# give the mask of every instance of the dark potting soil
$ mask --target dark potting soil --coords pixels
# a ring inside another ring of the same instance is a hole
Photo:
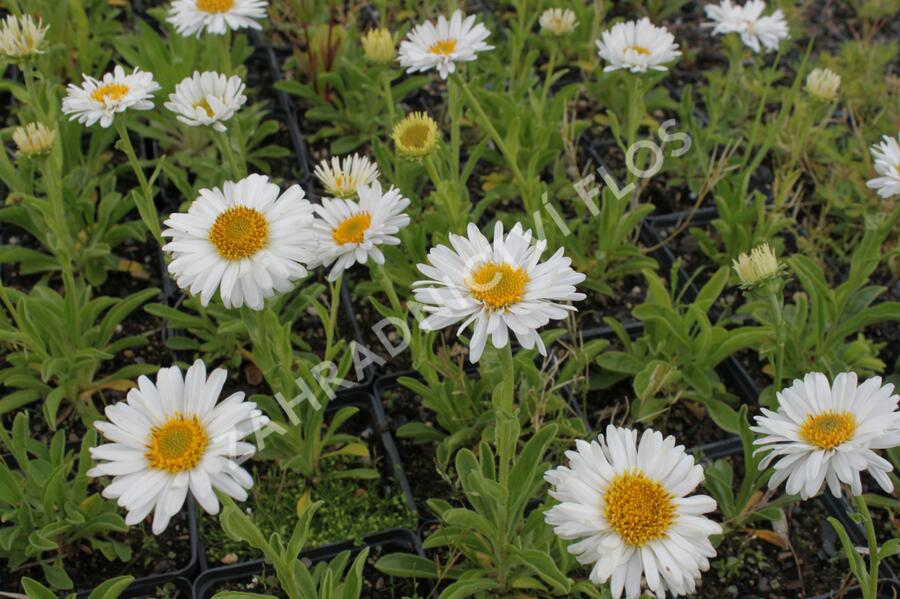
[[[190,532],[186,509],[174,517],[163,534],[156,536],[151,533],[149,520],[129,528],[127,533],[116,535],[119,541],[128,544],[134,554],[129,562],[109,561],[98,551],[94,551],[87,542],[70,543],[63,547],[63,565],[78,590],[90,589],[111,578],[122,575],[129,575],[139,578],[157,574],[171,573],[187,566],[192,559]],[[21,592],[20,579],[27,576],[40,581],[44,580],[40,566],[33,565],[10,571],[4,568],[0,573],[0,590],[11,592]]]
[[[791,548],[785,549],[739,531],[729,534],[717,548],[717,554],[722,557],[712,560],[710,570],[703,574],[701,583],[694,597],[698,599],[710,599],[764,597],[768,599],[794,599],[822,594],[839,589],[846,583],[849,572],[837,535],[826,519],[829,515],[820,502],[812,500],[792,505],[785,510],[787,532]]]
[[[247,466],[255,482],[247,502],[241,505],[253,518],[265,535],[277,532],[285,539],[290,537],[297,519],[297,504],[308,490],[311,501],[324,501],[313,521],[308,546],[313,547],[348,539],[358,542],[367,534],[389,528],[414,526],[415,519],[406,506],[404,495],[395,479],[383,447],[372,425],[368,412],[362,410],[347,421],[339,432],[357,435],[368,445],[371,462],[365,463],[358,458],[337,458],[323,462],[323,473],[319,481],[309,482],[297,473],[283,469],[274,462],[253,460]],[[222,530],[217,518],[204,514],[200,520],[200,531],[208,563],[212,566],[258,558],[257,552],[243,543],[231,540]],[[381,476],[374,480],[328,477],[336,471],[362,467],[375,468]]]
[[[577,396],[575,401],[583,410],[594,435],[603,434],[608,424],[624,425],[625,423],[638,429],[651,428],[659,431],[666,435],[674,435],[680,444],[690,447],[725,439],[730,435],[716,426],[708,416],[704,407],[694,402],[684,400],[674,403],[669,410],[651,421],[640,423],[633,423],[629,419],[630,404],[634,397],[630,379],[618,383],[607,389],[590,391],[583,396]]]
[[[371,548],[366,560],[362,576],[363,588],[359,599],[411,598],[428,596],[423,584],[413,579],[391,577],[378,571],[374,565],[381,556],[402,550],[388,546],[376,546]],[[281,588],[272,565],[264,564],[259,573],[241,579],[224,582],[211,590],[211,596],[217,593],[227,591],[261,593],[283,599],[287,599],[287,595]],[[306,564],[312,571],[316,566],[307,560]],[[348,568],[353,562],[353,556],[348,562]]]
[[[584,290],[588,298],[576,304],[578,311],[575,315],[578,329],[582,330],[606,326],[604,318],[611,317],[621,322],[635,320],[630,312],[644,301],[646,294],[646,286],[641,276],[630,275],[620,280],[608,282],[613,289],[613,295],[604,295]]]
[[[414,499],[421,515],[428,515],[426,503],[427,499],[436,497],[451,501],[455,498],[459,499],[461,494],[438,470],[436,459],[436,443],[417,443],[409,439],[398,437],[395,432],[401,425],[413,422],[419,422],[435,426],[434,415],[422,405],[421,398],[406,388],[399,386],[390,389],[381,394],[381,400],[387,415],[389,428],[393,433],[399,456],[411,488]],[[447,467],[446,476],[452,476],[452,464]]]

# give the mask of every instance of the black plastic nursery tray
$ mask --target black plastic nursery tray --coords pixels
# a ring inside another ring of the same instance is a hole
[[[354,407],[359,409],[358,413],[349,420],[341,430],[351,427],[364,431],[375,458],[381,465],[378,469],[383,476],[376,483],[390,497],[396,497],[394,517],[402,517],[397,510],[405,509],[411,524],[417,521],[416,506],[393,439],[389,431],[385,430],[374,406],[371,396],[361,391],[349,390],[341,393],[326,406],[326,414],[332,415],[338,410],[345,407]],[[200,568],[204,571],[218,568],[217,560],[210,553],[207,543],[205,530],[218,530],[218,521],[213,517],[204,515],[204,520],[200,527]],[[345,546],[350,540],[339,538],[323,540],[323,544],[315,550],[328,552],[333,547]],[[281,479],[289,486],[296,477],[285,470]],[[365,535],[377,534],[379,530],[368,530],[361,533]],[[258,462],[259,467],[266,468],[266,462]],[[245,464],[245,468],[252,467],[252,463]],[[292,525],[285,532],[289,536]]]

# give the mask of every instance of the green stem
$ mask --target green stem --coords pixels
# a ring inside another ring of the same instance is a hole
[[[125,153],[132,168],[138,180],[142,193],[135,196],[138,212],[148,229],[159,244],[163,246],[158,214],[154,201],[154,193],[144,173],[130,140],[126,126],[121,116],[114,120],[121,142],[121,148]]]
[[[542,91],[541,102],[542,112],[549,94],[549,89],[557,57],[558,49],[555,41],[551,47],[547,66],[547,70]]]
[[[512,171],[517,183],[524,192],[525,179],[520,170],[515,156],[511,152],[503,139],[493,125],[480,103],[471,91],[465,81],[458,74],[454,74],[452,78],[459,86],[462,91],[469,106],[474,110],[480,121],[481,126],[485,128],[500,151]]]
[[[388,275],[383,265],[373,263],[372,268],[376,278],[387,295],[392,308],[397,315],[401,317],[405,314],[405,310],[396,292],[393,282]]]
[[[862,517],[865,529],[869,554],[869,574],[868,587],[862,589],[864,599],[877,599],[878,576],[879,568],[878,545],[873,522],[869,509],[863,496],[859,495],[854,497],[855,502]]]
[[[45,113],[41,99],[35,87],[33,67],[30,63],[25,63],[22,67],[23,76],[25,81],[26,90],[31,101],[31,106],[36,113],[39,121],[46,125],[50,126],[50,121]]]
[[[220,36],[220,49],[219,56],[220,68],[222,73],[229,76],[232,74],[231,55],[231,36],[230,29],[226,29],[225,34]]]
[[[231,145],[231,140],[227,131],[220,133],[219,140],[219,144],[222,151],[223,157],[228,164],[235,181],[237,181],[244,178],[245,167],[241,166],[237,160]]]
[[[642,82],[640,75],[630,73],[625,75],[629,77],[631,86],[628,102],[626,140],[626,151],[635,143],[639,127],[644,114],[644,96]],[[630,173],[629,178],[634,177]]]
[[[784,333],[784,323],[781,303],[780,298],[774,290],[770,289],[768,296],[770,306],[772,313],[772,324],[776,340],[776,354],[774,362],[774,373],[773,388],[776,393],[781,390],[781,384],[783,376],[784,346],[785,346]]]
[[[513,415],[515,403],[515,374],[513,356],[511,345],[509,341],[504,348],[498,350],[500,362],[500,368],[502,379],[495,394],[494,400],[494,407]]]
[[[441,180],[438,174],[432,158],[431,156],[425,156],[423,159],[423,163],[428,174],[436,190],[439,187]]]
[[[325,329],[326,339],[325,359],[330,360],[336,330],[339,311],[342,282],[342,275],[335,282],[330,284],[331,302],[329,312],[329,320]]]
[[[448,110],[450,117],[450,130],[451,150],[450,155],[452,176],[454,181],[458,182],[461,176],[460,169],[460,160],[461,138],[460,134],[461,120],[461,108],[459,102],[459,85],[455,83],[456,79],[452,79],[448,85]]]
[[[60,174],[52,155],[44,159],[44,167],[43,176],[52,213],[53,228],[56,236],[56,248],[63,271],[71,274],[72,262],[74,254],[72,241],[66,221],[64,199]]]
[[[380,77],[384,94],[384,97],[387,107],[389,119],[392,127],[396,119],[394,102],[390,77],[388,70],[385,68],[381,70]]]

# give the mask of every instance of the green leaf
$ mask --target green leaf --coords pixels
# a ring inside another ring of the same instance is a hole
[[[57,599],[56,594],[36,580],[25,576],[22,580],[22,586],[29,599]]]
[[[120,576],[104,582],[97,587],[90,594],[88,599],[117,599],[134,580],[134,576]]]
[[[603,353],[598,356],[596,362],[602,368],[615,372],[633,375],[639,373],[645,364],[639,358],[628,353],[617,351],[609,351]]]
[[[494,590],[499,588],[499,583],[492,579],[468,579],[466,580],[460,580],[455,582],[449,586],[440,594],[439,599],[464,599],[475,596],[484,591]]]
[[[375,564],[375,568],[382,572],[391,576],[422,579],[424,578],[431,579],[437,578],[437,566],[432,560],[412,554],[398,553],[393,553],[382,556]]]

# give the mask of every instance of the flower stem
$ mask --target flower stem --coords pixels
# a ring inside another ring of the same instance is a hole
[[[329,320],[325,327],[326,343],[325,355],[326,359],[330,359],[337,326],[339,308],[342,283],[342,276],[339,276],[336,281],[330,284],[331,300],[329,312]]]
[[[775,290],[770,288],[768,296],[771,312],[772,327],[775,334],[776,344],[776,353],[774,361],[774,371],[773,388],[776,393],[781,390],[781,386],[783,375],[784,349],[785,344],[784,333],[784,323],[781,302],[779,297]]]
[[[448,112],[450,116],[450,130],[451,150],[450,154],[451,164],[451,168],[453,180],[458,182],[460,177],[460,157],[461,139],[460,135],[461,119],[461,108],[459,104],[459,85],[457,79],[453,78],[448,85]]]
[[[859,495],[854,497],[856,505],[862,517],[866,534],[869,556],[869,568],[868,587],[862,589],[864,599],[877,599],[878,576],[879,568],[878,545],[873,522],[871,515],[863,495]]]
[[[503,139],[493,125],[480,103],[471,91],[463,78],[456,73],[452,77],[462,91],[469,106],[474,110],[480,121],[480,123],[487,131],[505,159],[521,189],[524,189],[525,183],[525,179],[520,170],[515,156],[511,152]]]
[[[394,102],[390,77],[387,68],[381,70],[380,77],[384,94],[384,97],[388,112],[388,114],[391,125],[393,125],[396,119]]]
[[[114,120],[121,142],[120,148],[124,151],[133,170],[138,180],[141,190],[141,194],[134,194],[135,202],[139,213],[143,221],[153,236],[159,244],[163,246],[158,214],[154,201],[154,193],[144,173],[130,140],[126,125],[120,117]]]
[[[431,156],[425,156],[423,160],[426,170],[436,190],[439,186],[441,180],[437,172],[433,161]]]
[[[504,348],[498,350],[500,362],[501,380],[495,390],[493,398],[494,407],[510,414],[513,414],[515,402],[515,374],[513,356],[511,345],[509,341]]]
[[[63,190],[60,173],[53,156],[49,154],[44,161],[43,177],[52,214],[52,228],[56,237],[56,251],[60,259],[60,263],[64,273],[71,274],[74,251],[72,241],[66,220]]]
[[[404,314],[405,310],[396,292],[393,282],[388,275],[383,265],[377,264],[373,264],[372,268],[374,272],[375,277],[386,294],[393,310],[400,316]]]
[[[228,76],[232,75],[231,54],[231,36],[230,29],[226,28],[225,34],[219,36],[221,45],[219,55],[220,67],[222,73]]]
[[[547,67],[541,98],[541,107],[544,107],[549,94],[549,90],[558,52],[558,48],[555,42],[551,47]]]
[[[242,179],[244,175],[245,168],[240,165],[237,160],[231,145],[231,140],[227,131],[220,133],[219,140],[219,144],[224,158],[228,164],[235,181]]]
[[[31,107],[36,113],[39,121],[48,126],[51,124],[46,113],[43,108],[43,104],[35,86],[33,66],[26,62],[22,67],[22,71],[25,82],[26,90],[31,101]]]
[[[632,146],[636,141],[637,133],[644,115],[644,96],[642,82],[640,76],[635,74],[629,74],[631,88],[628,101],[626,141],[626,150]]]

